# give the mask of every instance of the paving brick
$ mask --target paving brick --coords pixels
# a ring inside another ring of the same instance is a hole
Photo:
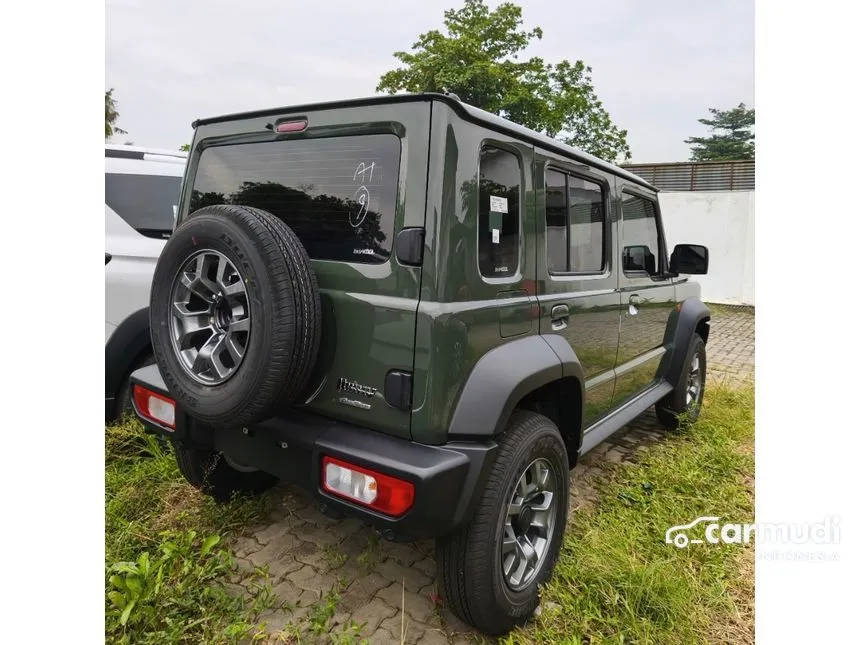
[[[409,643],[423,643],[425,633],[427,630],[426,626],[413,621],[407,617],[403,622],[403,614],[398,611],[396,615],[381,622],[380,625],[380,630],[385,630],[392,634],[399,642],[401,638],[401,634],[405,631],[405,637],[402,642]]]
[[[405,582],[405,586],[407,590],[416,593],[423,587],[429,584],[433,580],[415,567],[405,567],[394,560],[390,558],[377,567],[376,571],[382,576],[395,582]]]
[[[286,580],[292,582],[296,587],[313,593],[318,600],[333,588],[337,582],[336,578],[330,573],[320,573],[309,566],[305,565],[300,569],[287,575]]]
[[[369,635],[376,631],[382,621],[393,616],[399,612],[396,609],[377,597],[371,600],[351,613],[351,619],[358,624],[366,623],[366,626],[362,628],[362,633]]]
[[[383,599],[386,603],[399,609],[405,604],[405,609],[406,613],[411,619],[423,624],[429,621],[435,613],[435,608],[428,595],[421,595],[408,591],[404,591],[401,583],[394,583],[379,592],[376,597]]]

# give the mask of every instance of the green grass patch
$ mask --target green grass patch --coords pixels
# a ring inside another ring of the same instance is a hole
[[[276,604],[264,571],[240,576],[225,541],[251,523],[261,521],[269,512],[273,497],[239,498],[221,506],[186,483],[178,471],[171,450],[146,433],[135,420],[106,428],[105,454],[106,526],[106,641],[118,643],[233,643],[265,636],[255,624],[260,613]],[[245,592],[232,582],[243,584]]]
[[[710,514],[727,522],[754,522],[752,483],[754,468],[754,392],[751,385],[739,389],[711,388],[699,420],[668,440],[645,451],[636,464],[607,468],[607,477],[599,484],[600,503],[576,512],[568,529],[553,579],[542,591],[542,611],[532,624],[509,635],[508,643],[644,643],[753,642],[753,544],[693,544],[682,550],[664,543],[666,529]]]

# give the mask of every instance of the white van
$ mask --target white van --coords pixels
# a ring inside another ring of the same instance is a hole
[[[111,420],[131,411],[128,374],[136,368],[153,362],[150,345],[148,312],[150,288],[156,261],[173,228],[187,154],[179,151],[157,150],[133,146],[105,144],[105,231],[106,393],[105,398],[106,420]]]

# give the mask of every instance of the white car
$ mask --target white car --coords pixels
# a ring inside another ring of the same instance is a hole
[[[105,239],[106,385],[105,404],[106,420],[113,420],[130,411],[130,393],[127,376],[135,369],[153,362],[150,344],[148,308],[151,282],[157,259],[173,228],[187,156],[186,152],[148,149],[134,146],[105,144]]]

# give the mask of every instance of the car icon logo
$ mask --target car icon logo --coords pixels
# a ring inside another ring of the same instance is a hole
[[[689,524],[673,526],[666,531],[665,540],[666,544],[673,544],[679,548],[684,548],[689,544],[699,544],[703,542],[701,539],[693,539],[692,541],[684,531],[690,529],[703,522],[714,522],[719,521],[720,517],[704,516],[698,518]]]

